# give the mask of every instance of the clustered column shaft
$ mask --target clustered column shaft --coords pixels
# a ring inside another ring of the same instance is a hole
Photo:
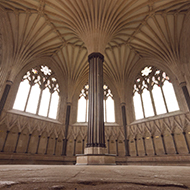
[[[93,53],[88,56],[89,61],[89,117],[88,122],[87,143],[87,147],[105,147],[105,143],[104,124],[103,101],[103,65],[104,57],[102,54],[98,53]]]

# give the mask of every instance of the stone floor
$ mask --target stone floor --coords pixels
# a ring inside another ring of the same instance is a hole
[[[120,166],[84,166],[44,165],[0,165],[0,189],[19,190],[25,189],[30,190],[66,190],[102,190],[100,189],[109,190],[114,190],[118,189],[122,190],[126,189],[133,190],[153,190],[162,189],[171,190],[190,189],[190,167],[186,166]]]

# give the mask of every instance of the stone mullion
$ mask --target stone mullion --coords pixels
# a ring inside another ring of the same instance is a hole
[[[187,140],[186,133],[184,130],[183,134],[186,144],[188,151],[189,155],[190,153],[190,148]]]
[[[160,86],[163,98],[165,105],[167,113],[169,113],[168,107],[166,101],[163,90],[162,85],[161,88]]]
[[[146,147],[145,138],[143,136],[142,140],[143,138],[143,142],[144,148],[145,156],[147,156]]]
[[[21,133],[19,131],[18,134],[17,139],[14,151],[15,154],[17,149],[17,148],[20,136]]]
[[[30,87],[27,98],[26,103],[24,109],[25,112],[26,110],[29,99],[32,87],[30,84]]]
[[[6,135],[3,146],[1,152],[4,152],[4,148],[8,137],[8,135],[10,131],[7,130]]]
[[[171,134],[174,146],[176,154],[179,154],[177,148],[175,139],[174,134],[173,132],[172,134]]]
[[[41,102],[43,90],[41,89],[38,102],[36,113],[37,115],[39,112],[39,110]]]
[[[53,155],[55,155],[56,151],[57,143],[57,139],[59,138],[55,138],[55,140],[54,151]]]
[[[30,145],[31,135],[33,134],[29,134],[28,142],[27,145],[25,153],[28,153],[29,143]]]
[[[48,105],[47,118],[49,115],[50,109],[52,97],[52,92],[50,95],[49,105]]]
[[[47,140],[45,153],[46,155],[47,153],[49,143],[49,139],[50,137],[48,135]]]
[[[151,100],[154,112],[154,115],[157,115],[156,109],[153,96],[152,91],[153,90],[148,91],[150,92]]]
[[[140,95],[141,100],[141,104],[143,112],[143,116],[145,119],[145,113],[143,100],[142,96],[142,92]]]
[[[167,154],[165,143],[164,139],[164,135],[163,134],[161,135],[163,147],[164,149],[164,153]]]

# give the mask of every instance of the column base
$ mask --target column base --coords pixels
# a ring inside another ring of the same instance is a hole
[[[103,154],[104,155],[96,154],[98,155],[93,154],[95,155],[77,155],[76,161],[76,165],[116,165],[115,161],[115,157],[117,156],[113,155],[109,155]]]
[[[105,154],[106,152],[106,148],[102,147],[88,147],[84,149],[84,154]]]
[[[106,154],[105,155],[105,150],[107,149],[100,147],[88,147],[90,148],[85,148],[84,153],[86,154],[82,154],[76,155],[76,165],[116,165],[115,160],[116,155]]]

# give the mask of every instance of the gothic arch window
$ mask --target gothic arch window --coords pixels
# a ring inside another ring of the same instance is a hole
[[[140,119],[158,115],[167,113],[179,110],[177,99],[175,94],[174,89],[169,77],[165,72],[158,69],[154,66],[148,66],[141,70],[141,71],[136,78],[134,85],[133,92],[133,99],[136,119]]]
[[[103,86],[104,92],[104,98],[103,102],[104,106],[104,122],[115,122],[115,111],[113,95],[111,92],[111,91],[107,85],[105,85]],[[81,91],[80,96],[79,94],[78,105],[77,122],[88,122],[88,93],[89,85],[85,85],[83,89]]]
[[[13,110],[14,109],[38,115],[51,118],[56,120],[59,98],[59,85],[57,80],[52,71],[49,67],[45,66],[37,66],[35,67],[30,70],[23,76],[19,86],[15,101],[13,106]]]

